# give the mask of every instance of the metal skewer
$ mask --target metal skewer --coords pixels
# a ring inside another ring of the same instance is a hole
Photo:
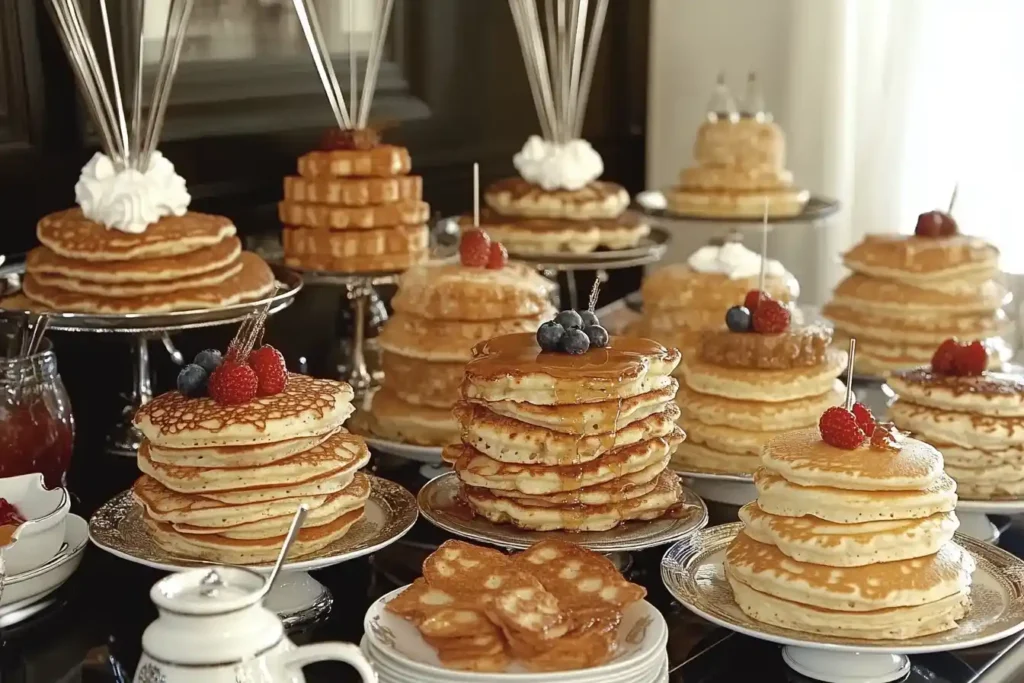
[[[955,206],[958,196],[959,183],[957,182],[954,186],[952,194],[949,203],[947,211],[947,215],[952,215],[953,210]]]
[[[759,298],[765,297],[765,288],[768,246],[768,222],[769,200],[766,196],[764,203],[764,208],[762,230],[761,263],[758,285]]]
[[[856,340],[851,338],[849,347],[848,358],[848,364],[846,382],[846,395],[844,405],[847,410],[852,410],[854,401],[854,396],[852,387],[854,370],[854,363],[856,344]]]
[[[473,166],[473,221],[474,227],[479,228],[480,224],[480,201],[479,197],[480,193],[479,164],[475,162]]]

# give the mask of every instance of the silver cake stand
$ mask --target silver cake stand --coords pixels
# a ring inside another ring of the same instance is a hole
[[[132,423],[137,409],[153,398],[149,345],[152,340],[160,340],[174,362],[181,366],[185,360],[171,340],[171,334],[189,330],[235,324],[240,322],[253,312],[269,305],[268,314],[274,314],[291,305],[303,285],[303,279],[290,269],[272,265],[279,289],[274,295],[251,301],[218,308],[150,314],[94,314],[48,311],[48,329],[64,332],[125,335],[131,337],[133,379],[131,392],[125,396],[126,404],[121,412],[121,417],[107,436],[107,453],[135,458],[142,436]],[[20,291],[25,265],[22,261],[0,267],[0,295],[7,297]],[[40,311],[0,307],[0,319],[17,319]]]
[[[728,235],[737,235],[744,231],[761,231],[763,224],[762,217],[751,218],[711,217],[678,212],[665,208],[653,208],[641,198],[647,193],[641,193],[631,209],[663,224],[699,223],[725,226]],[[816,228],[824,225],[824,221],[839,211],[841,204],[835,199],[816,195],[812,195],[801,213],[794,216],[782,217],[768,217],[769,230],[778,225],[797,224],[809,224]]]

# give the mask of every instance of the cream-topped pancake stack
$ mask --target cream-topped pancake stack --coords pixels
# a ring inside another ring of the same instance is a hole
[[[847,353],[832,346],[831,330],[821,326],[791,327],[788,309],[770,297],[751,292],[746,306],[734,306],[721,316],[727,323],[728,329],[704,332],[696,349],[684,357],[680,367],[682,384],[676,400],[681,410],[680,424],[689,437],[679,446],[673,459],[673,467],[679,471],[751,474],[759,465],[759,457],[765,444],[782,433],[814,425],[823,410],[842,402],[846,390],[836,377],[847,364]]]
[[[982,239],[960,234],[952,218],[937,211],[920,215],[915,235],[871,234],[843,255],[843,263],[853,272],[839,283],[823,312],[835,325],[838,337],[854,337],[858,340],[857,372],[870,375],[884,375],[892,371],[913,368],[928,362],[935,348],[945,339],[953,337],[968,341],[981,340],[988,346],[991,366],[1001,365],[1000,353],[1006,346],[999,337],[1007,332],[1009,326],[1002,308],[1008,301],[1007,290],[1000,281],[998,249]]]
[[[462,498],[474,512],[495,523],[509,523],[530,530],[604,531],[627,520],[655,519],[680,504],[681,488],[678,476],[666,470],[672,452],[685,436],[675,423],[678,411],[672,401],[678,384],[671,374],[679,361],[679,353],[647,339],[607,336],[589,313],[562,312],[537,332],[501,336],[478,345],[466,369],[459,402],[454,411],[461,428],[461,443],[447,446],[442,457],[453,465],[462,485]]]
[[[890,406],[890,418],[898,427],[931,444],[942,452],[947,473],[957,482],[959,497],[969,499],[1003,499],[1024,497],[1024,380],[1021,376],[984,371],[984,351],[977,348],[974,372],[964,373],[961,368],[925,367],[894,373],[887,382],[900,398]],[[969,346],[961,346],[952,353],[970,353]]]
[[[143,474],[132,488],[134,498],[143,506],[145,523],[157,545],[176,555],[227,564],[256,564],[275,559],[298,506],[305,503],[310,510],[291,552],[296,558],[316,551],[342,537],[361,517],[370,492],[370,480],[357,471],[370,460],[364,441],[341,427],[352,411],[353,390],[346,383],[287,373],[279,353],[267,346],[248,352],[233,345],[224,359],[216,351],[204,351],[179,374],[179,390],[160,395],[137,411],[135,423],[145,437],[138,451],[138,465]]]
[[[765,445],[762,467],[754,475],[759,497],[739,510],[744,527],[726,551],[725,572],[739,606],[749,617],[780,627],[820,635],[875,640],[908,639],[952,629],[970,608],[971,575],[976,565],[971,555],[951,540],[959,524],[953,511],[957,500],[955,483],[943,471],[942,456],[933,447],[898,433],[889,425],[875,425],[862,406],[854,413],[838,406],[823,413],[819,427],[785,433]]]
[[[379,339],[383,354],[384,381],[372,397],[371,412],[371,431],[382,437],[407,443],[441,446],[458,440],[459,427],[451,411],[458,398],[466,363],[472,358],[472,350],[479,342],[508,333],[534,330],[555,312],[550,300],[553,283],[521,263],[508,263],[497,268],[478,267],[456,263],[434,262],[414,267],[403,275],[392,303],[395,312],[382,328]]]
[[[631,334],[652,338],[668,346],[680,349],[684,354],[696,348],[704,330],[725,330],[723,312],[730,307],[741,304],[749,291],[757,289],[761,267],[761,256],[735,240],[719,245],[713,244],[700,248],[690,256],[685,264],[673,264],[662,267],[649,274],[642,283],[643,316],[630,329]],[[792,307],[799,295],[799,283],[776,259],[766,263],[765,291],[776,300]]]

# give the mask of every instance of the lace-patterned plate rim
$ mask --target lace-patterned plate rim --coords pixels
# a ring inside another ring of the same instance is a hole
[[[661,562],[662,580],[669,592],[689,610],[717,625],[753,637],[780,644],[841,652],[884,654],[919,654],[972,648],[1010,636],[1024,629],[1024,561],[1001,549],[959,533],[955,535],[955,542],[968,551],[977,563],[971,593],[972,607],[956,628],[945,632],[908,640],[867,641],[858,639],[813,635],[777,627],[754,620],[743,613],[735,602],[731,589],[724,575],[723,561],[726,548],[743,526],[741,522],[704,529],[668,549]]]
[[[346,535],[325,547],[298,560],[287,562],[283,569],[295,571],[307,571],[327,567],[372,553],[399,540],[412,528],[419,515],[415,497],[398,484],[366,473],[372,484],[364,518],[355,524]],[[142,507],[133,500],[129,490],[117,495],[98,509],[89,522],[89,537],[93,544],[105,551],[126,560],[165,571],[180,571],[184,569],[217,563],[181,557],[168,552],[157,545],[148,532],[142,519]],[[262,564],[252,567],[269,573],[272,564]]]
[[[611,530],[602,532],[530,531],[510,525],[495,524],[481,517],[466,519],[466,515],[453,512],[462,505],[457,502],[460,481],[454,471],[434,478],[422,487],[418,496],[420,511],[425,518],[436,526],[457,536],[506,549],[525,549],[542,540],[558,539],[577,544],[599,553],[630,552],[666,545],[684,538],[704,528],[708,521],[707,507],[697,494],[684,487],[682,504],[690,507],[691,513],[679,518],[662,518],[654,520],[626,522]]]

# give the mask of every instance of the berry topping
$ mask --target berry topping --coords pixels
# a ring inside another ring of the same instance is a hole
[[[606,329],[599,325],[588,325],[583,330],[589,340],[589,346],[593,348],[606,348],[609,343],[609,335]]]
[[[729,330],[733,332],[751,332],[752,318],[750,310],[743,306],[735,306],[728,309],[726,316],[726,324]]]
[[[380,135],[378,131],[371,129],[350,129],[342,130],[334,127],[325,133],[321,141],[320,148],[325,151],[346,150],[367,150],[372,149],[380,143]]]
[[[865,434],[871,435],[875,429],[876,421],[870,409],[863,404],[858,402],[853,405],[852,412],[856,419],[858,425]]]
[[[225,360],[217,370],[210,376],[208,384],[209,395],[218,403],[225,405],[237,405],[249,402],[256,396],[259,382],[255,371],[247,365],[231,360]]]
[[[539,326],[536,336],[538,344],[543,351],[554,352],[560,350],[560,343],[566,331],[560,324],[555,321],[547,321]]]
[[[789,310],[783,305],[772,299],[763,299],[752,315],[752,327],[755,332],[763,334],[779,334],[784,332],[789,328],[791,316]]]
[[[958,233],[958,226],[953,217],[946,213],[939,211],[930,211],[919,215],[915,229],[915,235],[930,237],[938,237],[954,235]]]
[[[567,330],[574,329],[579,329],[583,327],[583,320],[580,314],[572,310],[566,310],[558,313],[555,318],[555,322],[559,324]]]
[[[827,409],[822,415],[819,421],[819,430],[823,441],[832,446],[847,450],[854,450],[861,446],[867,438],[865,433],[860,427],[854,413],[842,407],[836,406]]]
[[[5,526],[17,526],[26,522],[25,518],[14,504],[3,498],[0,498],[0,525]]]
[[[193,363],[185,366],[179,372],[177,378],[177,388],[180,393],[187,397],[200,397],[206,393],[209,374],[201,365]]]
[[[600,325],[600,322],[596,314],[592,311],[588,310],[578,312],[580,316],[584,328],[596,325]]]
[[[209,374],[218,368],[223,359],[220,350],[208,349],[200,352],[194,358],[193,363],[199,366]]]
[[[988,351],[982,342],[978,341],[967,343],[960,342],[955,339],[948,339],[943,341],[933,355],[931,362],[932,370],[935,374],[957,376],[978,376],[984,373],[988,365]]]
[[[287,384],[288,374],[284,357],[278,350],[269,345],[264,345],[250,353],[248,360],[248,364],[254,371],[258,380],[257,395],[266,396],[277,394],[283,391]]]
[[[871,449],[882,450],[896,451],[902,448],[903,433],[896,429],[894,423],[888,422],[875,424],[871,433],[870,444]]]
[[[460,241],[459,252],[462,265],[469,267],[486,268],[491,258],[491,241],[487,233],[479,229],[473,229],[463,233]]]
[[[567,329],[560,342],[560,351],[574,355],[580,355],[586,353],[590,347],[590,340],[587,334],[582,330],[578,328]]]
[[[760,301],[771,298],[768,294],[759,290],[750,290],[745,296],[743,306],[751,312],[755,311]]]
[[[492,242],[490,246],[489,258],[486,266],[488,269],[497,270],[504,268],[508,262],[508,253],[505,247],[499,242]]]
[[[939,374],[953,374],[955,359],[959,351],[960,345],[956,339],[947,339],[942,342],[934,353],[931,360],[932,371]]]

